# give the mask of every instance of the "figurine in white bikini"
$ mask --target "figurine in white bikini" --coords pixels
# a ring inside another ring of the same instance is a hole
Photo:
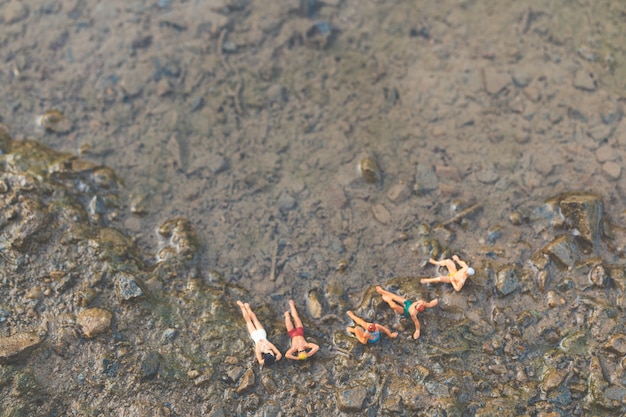
[[[266,332],[254,313],[251,309],[249,304],[237,301],[246,322],[247,328],[250,335],[255,344],[255,355],[259,363],[263,366],[268,366],[281,359],[282,356],[280,352],[273,344],[268,341]]]

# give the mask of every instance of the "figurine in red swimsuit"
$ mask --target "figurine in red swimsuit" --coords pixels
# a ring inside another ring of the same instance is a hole
[[[292,341],[291,348],[285,352],[285,357],[294,360],[304,360],[312,356],[319,350],[319,346],[313,343],[307,342],[304,336],[304,328],[302,322],[299,317],[293,300],[289,300],[290,310],[284,313],[286,329]]]

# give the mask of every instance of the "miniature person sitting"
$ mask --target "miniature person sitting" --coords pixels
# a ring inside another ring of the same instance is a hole
[[[434,278],[421,279],[421,283],[423,284],[439,282],[450,283],[457,292],[461,290],[465,283],[468,277],[474,275],[475,273],[474,269],[468,266],[465,262],[461,261],[457,255],[453,255],[452,260],[448,259],[445,259],[441,261],[436,261],[433,259],[428,260],[430,263],[438,266],[445,266],[448,270],[448,276],[441,276]],[[452,261],[456,261],[461,267],[461,269],[457,270],[455,263]]]
[[[299,317],[293,300],[289,300],[290,310],[284,313],[286,329],[291,339],[291,348],[285,352],[285,357],[294,360],[304,360],[312,356],[319,350],[319,346],[313,343],[307,342],[304,336],[304,328],[302,322]]]
[[[279,350],[271,343],[267,339],[266,332],[254,313],[251,309],[249,304],[237,301],[247,325],[248,332],[255,343],[255,355],[259,363],[263,366],[267,365],[268,366],[281,359],[282,356]]]
[[[347,327],[346,330],[350,333],[354,334],[361,344],[374,343],[381,339],[380,331],[384,332],[388,337],[393,338],[398,336],[398,332],[391,332],[387,327],[377,324],[367,322],[355,315],[352,311],[348,311],[347,314],[358,326],[352,327]]]
[[[416,329],[413,335],[413,339],[418,339],[420,335],[420,324],[417,318],[417,314],[425,310],[425,308],[431,308],[437,305],[438,301],[437,299],[427,302],[420,300],[413,302],[405,298],[385,290],[378,285],[375,290],[382,295],[382,299],[397,313],[405,316],[411,318],[414,323]]]

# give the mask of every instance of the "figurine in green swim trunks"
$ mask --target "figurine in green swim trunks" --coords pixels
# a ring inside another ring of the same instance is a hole
[[[377,285],[376,290],[382,297],[382,298],[392,309],[398,313],[411,318],[414,323],[416,329],[413,335],[413,339],[418,339],[420,335],[420,324],[417,318],[417,314],[425,310],[425,308],[432,308],[438,304],[437,298],[429,302],[426,302],[422,300],[418,300],[414,302],[396,294],[387,291],[378,286]]]

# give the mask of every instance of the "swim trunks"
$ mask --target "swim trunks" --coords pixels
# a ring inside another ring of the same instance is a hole
[[[404,303],[404,310],[403,315],[407,317],[410,317],[409,309],[413,303],[409,300],[405,300]]]
[[[298,327],[294,328],[287,332],[292,339],[297,336],[304,336],[304,328],[302,327]]]
[[[263,340],[267,338],[266,331],[263,329],[258,329],[250,333],[251,337],[255,343],[255,345],[259,343],[259,341]]]
[[[380,331],[370,332],[366,330],[365,333],[366,333],[372,336],[372,338],[368,340],[368,343],[374,343],[376,342],[380,339],[381,335],[380,336]]]

